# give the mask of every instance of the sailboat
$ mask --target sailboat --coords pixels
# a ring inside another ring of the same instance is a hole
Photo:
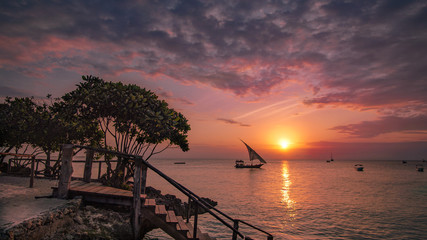
[[[241,140],[247,148],[249,155],[250,164],[244,164],[246,163],[242,160],[236,160],[235,164],[235,168],[260,168],[262,165],[267,163],[266,161],[247,144],[242,140]],[[254,165],[253,160],[259,160],[259,163],[255,164]]]
[[[332,152],[331,154],[331,159],[326,161],[328,163],[333,162],[331,161],[335,161],[334,160],[332,156]]]

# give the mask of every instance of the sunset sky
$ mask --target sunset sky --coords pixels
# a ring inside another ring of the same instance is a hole
[[[314,1],[292,0],[284,1],[234,0],[199,1],[195,0],[169,1],[25,1],[7,0],[0,2],[0,96],[27,96],[44,97],[48,94],[59,97],[75,88],[82,75],[95,75],[109,81],[121,81],[150,89],[187,117],[192,128],[189,134],[190,151],[184,154],[174,150],[164,153],[163,157],[192,158],[246,158],[246,149],[239,139],[243,139],[266,159],[328,159],[332,151],[335,159],[427,159],[427,1],[394,0],[390,1],[359,0],[349,1]],[[287,149],[281,149],[281,141],[288,141]]]

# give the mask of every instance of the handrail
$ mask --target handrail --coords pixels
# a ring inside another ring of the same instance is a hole
[[[252,228],[261,232],[269,236],[266,238],[269,240],[273,240],[273,236],[269,233],[244,221],[235,219],[220,211],[190,190],[174,180],[146,161],[140,156],[123,153],[106,149],[92,147],[79,145],[73,145],[77,148],[82,148],[96,151],[101,152],[112,154],[137,161],[141,161],[145,166],[149,168],[163,178],[190,199],[196,203],[195,227],[194,231],[196,234],[197,220],[197,210],[198,206],[200,206],[224,225],[233,231],[233,240],[236,233],[239,236],[244,239],[251,239],[245,236],[235,227],[232,226],[212,211],[210,210],[212,209],[228,219],[234,222],[241,222]]]

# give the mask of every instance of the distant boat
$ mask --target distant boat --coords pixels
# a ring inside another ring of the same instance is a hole
[[[419,164],[417,164],[416,167],[417,171],[420,172],[424,172],[424,168],[423,165]]]
[[[236,160],[235,164],[235,168],[260,168],[262,165],[267,163],[265,160],[248,145],[242,140],[241,140],[245,145],[247,148],[249,155],[250,164],[244,164],[246,163],[242,160]],[[253,160],[257,160],[260,162],[254,165]]]
[[[408,162],[406,160],[402,160],[402,164],[406,164]]]
[[[326,161],[328,163],[333,162],[331,161],[335,161],[334,160],[332,156],[332,152],[331,154],[331,159]]]
[[[358,171],[363,171],[364,168],[362,164],[357,164],[353,166],[355,167],[354,168]]]
[[[176,162],[173,164],[186,164],[186,162]]]

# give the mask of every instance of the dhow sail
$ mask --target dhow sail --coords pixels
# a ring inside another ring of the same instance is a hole
[[[267,163],[260,155],[255,152],[255,150],[254,150],[247,144],[242,140],[240,140],[244,143],[248,150],[249,154],[249,158],[251,161],[255,159],[257,159],[261,162],[263,163]]]

